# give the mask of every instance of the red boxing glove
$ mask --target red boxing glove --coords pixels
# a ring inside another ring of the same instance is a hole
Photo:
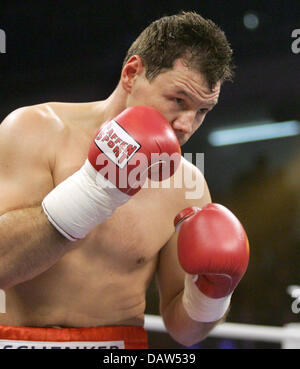
[[[162,180],[170,177],[178,167],[181,158],[179,145],[176,135],[165,117],[153,108],[136,106],[127,109],[112,120],[105,123],[100,128],[91,144],[87,159],[80,169],[57,186],[45,197],[42,203],[43,209],[49,220],[57,230],[70,240],[75,241],[83,238],[97,225],[103,222],[112,215],[117,208],[129,201],[132,195],[139,191],[148,177],[155,180]]]
[[[206,307],[202,306],[199,310],[199,317],[197,317],[197,302],[188,301],[186,304],[190,310],[195,320],[207,321],[218,320],[225,312],[229,305],[231,295],[246,271],[249,260],[249,245],[247,237],[243,227],[239,221],[228,209],[221,205],[217,204],[209,204],[201,209],[194,207],[186,208],[175,217],[174,224],[179,229],[178,242],[178,255],[179,261],[183,269],[190,275],[197,275],[193,282],[191,277],[187,285],[189,297],[185,296],[188,300],[194,299],[193,295],[199,291],[200,295],[195,297],[196,300],[205,301]],[[210,312],[201,310],[210,309]]]
[[[141,106],[135,106],[126,109],[114,119],[103,124],[97,133],[89,150],[88,159],[97,172],[101,174],[121,191],[131,196],[140,190],[148,177],[153,180],[157,180],[161,181],[168,178],[173,175],[179,165],[181,156],[181,150],[176,136],[169,123],[163,115],[155,109],[151,107]]]

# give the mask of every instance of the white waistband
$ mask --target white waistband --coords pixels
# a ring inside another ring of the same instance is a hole
[[[52,342],[30,341],[0,340],[0,349],[124,349],[125,347],[124,341],[119,341],[85,342],[81,341],[77,342],[72,341],[70,342]]]

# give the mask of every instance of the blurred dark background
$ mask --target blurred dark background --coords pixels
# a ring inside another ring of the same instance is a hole
[[[258,121],[275,121],[300,120],[300,54],[292,51],[292,31],[300,28],[300,2],[295,0],[277,1],[260,0],[230,1],[223,0],[202,1],[198,0],[170,1],[113,0],[109,1],[5,1],[0,3],[0,28],[6,32],[6,53],[0,54],[0,120],[17,107],[49,101],[80,102],[94,101],[106,98],[117,84],[123,59],[128,48],[143,28],[156,18],[183,10],[193,10],[217,23],[225,32],[234,50],[236,73],[234,83],[224,83],[218,106],[207,117],[204,125],[183,148],[183,152],[200,152],[205,154],[204,172],[212,194],[213,201],[222,203],[231,209],[241,220],[248,232],[251,246],[251,259],[248,271],[234,295],[228,321],[269,325],[281,325],[291,322],[298,322],[300,316],[291,311],[292,298],[286,292],[287,285],[300,283],[300,196],[299,192],[300,168],[300,144],[299,136],[219,147],[210,146],[207,135],[214,129],[247,123],[254,125]],[[158,296],[154,282],[148,293],[147,313],[158,314]],[[155,346],[171,344],[166,337],[157,342],[156,337],[150,342]]]

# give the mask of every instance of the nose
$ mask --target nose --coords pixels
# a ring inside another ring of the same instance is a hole
[[[183,134],[190,134],[192,133],[194,118],[195,120],[195,116],[194,112],[189,111],[181,114],[174,120],[172,125],[174,130],[178,131]]]

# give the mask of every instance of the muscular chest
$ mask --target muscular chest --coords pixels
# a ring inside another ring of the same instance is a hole
[[[114,260],[117,265],[122,265],[127,268],[131,266],[134,268],[139,265],[141,266],[149,262],[155,258],[161,248],[167,241],[172,233],[172,227],[167,216],[163,217],[163,210],[160,203],[151,201],[147,193],[140,193],[133,198],[126,204],[121,207],[114,213],[112,217],[96,227],[89,235],[85,241],[92,252],[100,248],[108,260]]]

